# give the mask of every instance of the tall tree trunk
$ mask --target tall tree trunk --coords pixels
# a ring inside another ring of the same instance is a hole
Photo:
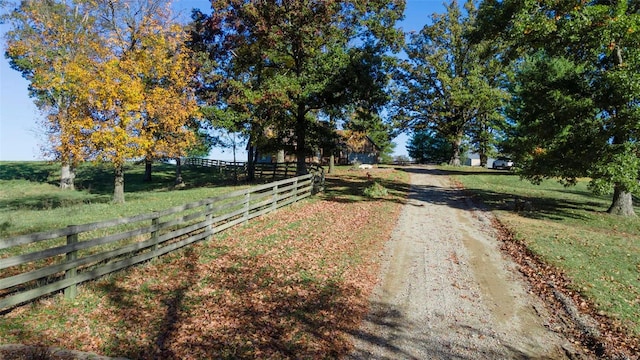
[[[64,190],[75,190],[75,181],[74,183],[75,175],[75,168],[70,161],[66,161],[62,163],[61,169],[61,173],[60,188]]]
[[[607,212],[614,215],[618,215],[623,216],[632,217],[636,216],[633,206],[632,194],[629,192],[620,188],[617,184],[614,189],[614,193],[612,203]]]
[[[485,168],[488,162],[488,157],[486,153],[484,152],[480,152],[479,154],[480,162],[480,166]]]
[[[250,136],[249,143],[248,151],[247,166],[247,182],[251,182],[255,180],[255,168],[254,157],[255,151],[256,153],[255,147],[252,142],[252,138]]]
[[[184,186],[184,183],[182,175],[181,166],[181,159],[182,158],[178,157],[174,160],[176,161],[176,165],[175,186],[178,187]]]
[[[450,158],[449,165],[454,166],[461,166],[460,153],[460,149],[462,141],[462,137],[457,137],[452,143],[453,150],[451,160]]]
[[[124,165],[116,165],[115,168],[114,192],[113,195],[113,202],[117,204],[121,204],[125,202],[124,189]]]
[[[334,173],[335,163],[335,157],[333,153],[331,153],[329,160],[329,168],[328,173],[330,174]]]
[[[143,180],[145,182],[151,182],[152,180],[152,159],[148,158],[145,158],[145,172]]]
[[[233,162],[235,163],[237,162],[236,155],[237,150],[236,135],[237,134],[233,133],[232,146],[233,158]]]
[[[76,160],[70,150],[62,150],[62,155],[63,155],[61,167],[61,171],[60,188],[63,190],[75,190],[75,171],[74,160]],[[67,118],[68,114],[68,107],[65,103],[62,95],[58,95],[57,100],[57,104],[60,111],[58,115],[58,122],[66,123]],[[66,146],[71,146],[66,142],[65,142]],[[64,135],[62,138],[66,138]]]
[[[307,174],[308,172],[306,165],[306,133],[307,127],[303,105],[299,105],[298,108],[295,131],[296,139],[296,160],[297,174],[298,176]]]
[[[252,179],[250,180],[248,175],[247,181],[254,181],[256,179],[255,175],[256,171],[256,165],[258,162],[260,154],[258,147],[253,147],[253,151],[251,153],[250,151],[251,158],[247,166],[247,175],[251,174],[250,178]],[[234,180],[237,184],[238,180],[238,166],[236,166],[234,171]]]
[[[488,160],[488,153],[491,147],[490,140],[491,137],[490,132],[489,119],[487,114],[482,116],[481,127],[478,144],[478,151],[480,162],[480,167],[486,167]]]

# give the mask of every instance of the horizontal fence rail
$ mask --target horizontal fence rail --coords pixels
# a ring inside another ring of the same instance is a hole
[[[198,241],[206,239],[219,232],[305,198],[320,190],[323,185],[324,175],[322,171],[261,185],[157,212],[95,223],[71,226],[67,228],[8,238],[0,240],[0,312],[18,305],[55,292],[63,290],[66,298],[74,298],[76,294],[76,285],[157,257]]]
[[[184,158],[182,162],[185,166],[202,167],[210,168],[215,171],[229,173],[237,175],[248,173],[248,164],[245,162],[238,162],[201,158]],[[269,179],[282,179],[296,176],[297,172],[297,162],[261,163],[263,162],[254,163],[254,174],[256,178]],[[315,163],[306,163],[307,169],[310,173],[318,173],[323,171],[321,166]]]
[[[219,168],[223,169],[226,168],[231,169],[235,168],[244,169],[246,168],[246,162],[237,162],[220,160],[201,158],[184,158],[182,161],[183,164],[187,166],[193,166],[206,167]]]
[[[255,176],[259,178],[267,177],[278,178],[285,178],[296,175],[297,168],[296,163],[290,162],[286,162],[282,163],[255,163]]]

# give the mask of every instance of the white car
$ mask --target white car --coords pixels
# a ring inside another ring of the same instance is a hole
[[[507,158],[501,157],[493,161],[492,168],[495,169],[501,169],[508,170],[512,168],[514,164],[512,160]]]

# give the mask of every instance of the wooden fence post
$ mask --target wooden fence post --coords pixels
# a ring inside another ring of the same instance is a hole
[[[278,191],[278,186],[277,184],[273,186],[272,203],[272,210],[270,211],[274,211],[277,209]]]
[[[312,190],[312,194],[316,194],[322,191],[323,191],[324,181],[324,173],[320,170],[318,170],[313,173],[312,182],[313,185]]]
[[[158,248],[158,230],[155,230],[151,232],[151,238],[153,241],[152,251],[156,251]],[[152,226],[156,226],[159,225],[160,221],[160,219],[156,217],[152,219]]]
[[[77,294],[77,284],[72,284],[64,289],[64,295],[65,299],[70,300],[75,298]],[[78,242],[78,233],[74,233],[67,235],[67,246],[75,244]],[[65,279],[72,279],[76,277],[77,273],[77,267],[74,267],[65,271]],[[77,259],[77,250],[73,250],[66,253],[66,261],[69,262],[73,261]],[[74,227],[73,226],[68,227]]]
[[[294,190],[293,188],[294,196],[294,202],[297,202],[298,200],[298,177],[296,177],[294,181]]]
[[[312,184],[311,193],[313,195],[317,193],[318,192],[318,188],[317,179],[318,179],[317,172],[312,172],[311,183]]]
[[[206,230],[206,231],[210,231],[213,229],[212,218],[212,211],[213,207],[211,203],[210,203],[206,205],[206,212],[207,210],[205,217],[207,225]],[[212,235],[206,237],[205,240],[208,241],[212,239]]]
[[[245,207],[244,218],[244,222],[247,222],[249,218],[250,200],[250,190],[247,190],[245,196]]]

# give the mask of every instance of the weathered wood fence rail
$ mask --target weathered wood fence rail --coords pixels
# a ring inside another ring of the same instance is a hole
[[[236,162],[220,160],[201,158],[186,158],[182,160],[182,164],[189,166],[213,167],[222,169],[227,168],[232,168],[234,167],[243,169],[247,166],[245,162]]]
[[[279,179],[295,176],[297,171],[297,162],[281,162],[279,163],[254,163],[256,178]],[[186,158],[181,162],[186,166],[207,167],[215,169],[221,172],[225,171],[229,172],[246,173],[248,166],[246,162],[232,162],[220,160],[200,158]],[[310,172],[316,172],[321,171],[321,167],[314,163],[307,163],[307,167]]]
[[[210,238],[214,234],[307,197],[323,185],[323,173],[316,173],[274,182],[171,208],[163,211],[107,221],[69,227],[61,229],[8,238],[0,240],[0,311],[4,310],[54,292],[64,290],[65,297],[72,298],[76,296],[76,285],[124,268],[155,258],[197,241]]]

